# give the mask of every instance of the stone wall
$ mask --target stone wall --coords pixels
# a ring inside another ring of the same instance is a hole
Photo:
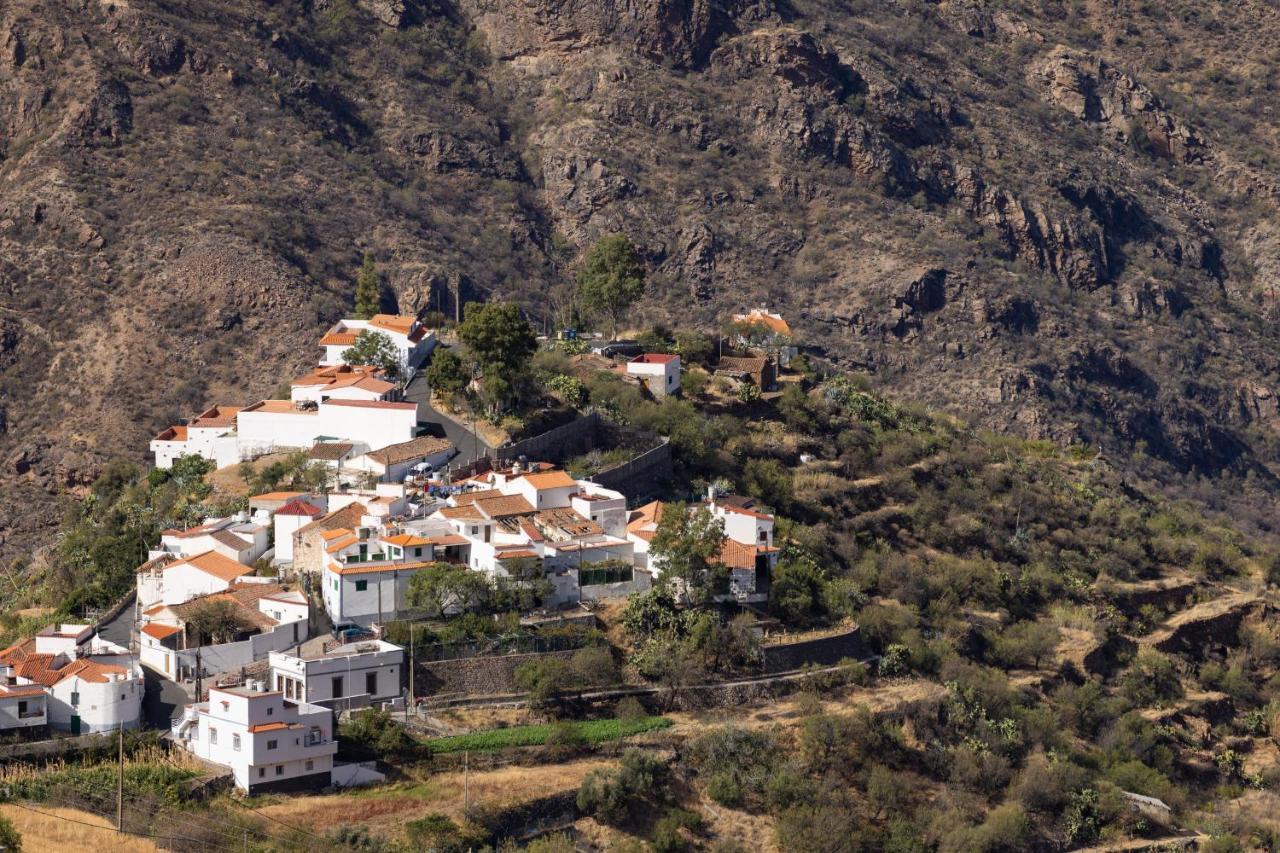
[[[664,438],[660,445],[621,464],[597,473],[592,480],[602,486],[622,492],[631,500],[638,501],[651,497],[658,492],[663,481],[669,479],[673,473],[672,455],[668,439]]]
[[[866,650],[860,638],[860,629],[856,626],[843,633],[813,640],[762,647],[765,672],[774,673],[791,671],[807,665],[832,666],[846,658],[858,660],[866,658]]]
[[[560,460],[588,451],[596,445],[601,424],[599,415],[592,413],[538,435],[495,449],[494,454],[499,462],[516,460],[522,455],[534,462],[548,457]]]
[[[576,650],[550,652],[497,655],[425,662],[418,662],[416,674],[415,692],[419,697],[440,694],[463,694],[480,696],[518,692],[514,677],[516,669],[522,664],[550,657],[556,657],[566,660],[572,657]]]

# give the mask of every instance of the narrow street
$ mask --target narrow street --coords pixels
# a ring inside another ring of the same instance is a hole
[[[430,404],[430,391],[425,375],[425,364],[409,383],[405,390],[404,400],[419,403],[419,425],[429,425],[431,434],[446,437],[458,450],[460,454],[451,461],[455,465],[465,465],[480,456],[492,453],[492,449],[487,445],[464,424],[434,409]]]

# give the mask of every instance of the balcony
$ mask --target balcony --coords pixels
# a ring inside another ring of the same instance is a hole
[[[19,710],[18,719],[23,720],[43,718],[47,715],[45,709],[42,705],[39,709],[31,709],[24,711]]]

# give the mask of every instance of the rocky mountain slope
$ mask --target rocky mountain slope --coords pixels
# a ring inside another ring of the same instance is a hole
[[[1280,18],[1268,0],[1216,5],[1128,0],[845,0],[527,0],[227,0],[8,0],[0,11],[0,555],[28,556],[57,515],[56,496],[83,484],[113,455],[140,457],[153,430],[204,403],[261,397],[314,358],[316,330],[342,313],[361,253],[373,250],[402,309],[454,310],[459,298],[514,297],[543,319],[564,305],[572,262],[595,237],[622,230],[641,245],[654,273],[643,317],[715,323],[728,312],[765,301],[786,313],[813,354],[868,371],[889,392],[947,407],[990,427],[1101,446],[1108,456],[1206,501],[1266,520],[1280,448],[1273,282],[1280,265],[1275,91],[1280,81]]]

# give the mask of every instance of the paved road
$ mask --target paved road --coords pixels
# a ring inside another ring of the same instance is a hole
[[[464,465],[481,455],[491,454],[492,450],[478,436],[474,436],[468,427],[432,408],[430,404],[430,391],[425,376],[425,365],[418,371],[405,389],[405,400],[419,403],[419,424],[430,427],[431,434],[446,437],[459,451],[459,455],[452,460],[452,464]]]
[[[99,636],[108,641],[129,648],[131,644],[131,633],[134,622],[135,597],[131,596],[129,602],[114,619],[100,625],[98,631]]]
[[[145,683],[144,688],[143,713],[148,727],[169,730],[171,720],[179,716],[181,709],[192,700],[186,691],[178,684],[157,674],[148,668],[143,667]]]

